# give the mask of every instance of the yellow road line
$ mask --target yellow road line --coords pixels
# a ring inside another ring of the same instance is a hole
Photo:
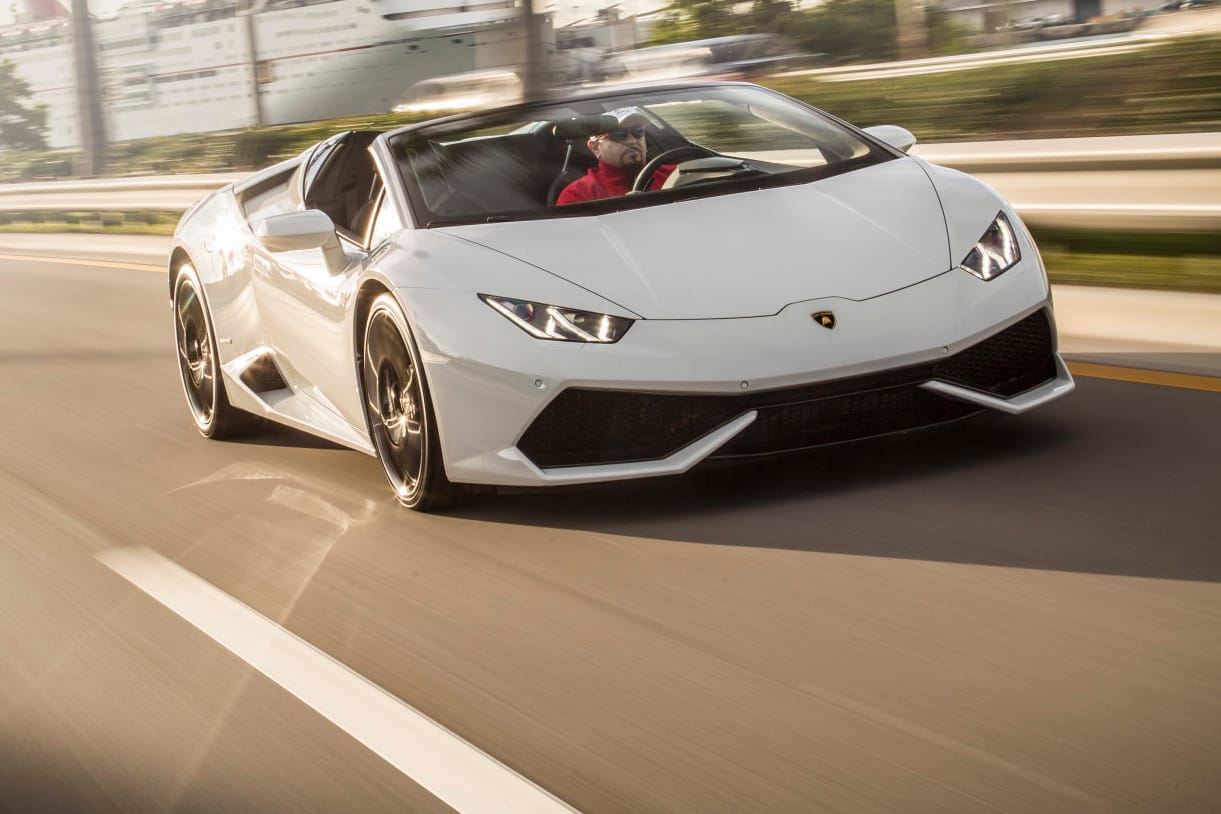
[[[1214,392],[1221,392],[1221,378],[1154,370],[1149,370],[1070,361],[1068,367],[1071,373],[1076,376],[1158,385]]]
[[[69,257],[56,257],[0,254],[0,260],[9,260],[80,265],[105,268],[119,268],[143,271],[167,272],[167,267],[144,264],[97,260],[82,259]]]

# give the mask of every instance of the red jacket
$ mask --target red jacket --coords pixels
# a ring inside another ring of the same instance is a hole
[[[586,175],[569,184],[557,198],[556,205],[567,205],[627,194],[637,173],[629,173],[621,168],[599,161],[597,166],[588,170]],[[659,189],[668,176],[674,171],[676,165],[663,165],[656,170],[647,188],[653,190]]]

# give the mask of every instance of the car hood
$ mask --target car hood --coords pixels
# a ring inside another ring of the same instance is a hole
[[[772,315],[794,302],[830,297],[864,300],[902,288],[944,272],[951,266],[945,222],[940,202],[928,177],[914,160],[903,158],[807,184],[710,197],[600,215],[449,227],[447,232],[528,263],[593,292],[646,319],[730,318]],[[522,296],[515,291],[496,292],[508,296]]]

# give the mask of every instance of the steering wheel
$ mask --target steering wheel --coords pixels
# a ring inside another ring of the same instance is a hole
[[[663,152],[646,162],[634,180],[630,192],[638,192],[646,188],[652,177],[659,167],[668,162],[673,164],[676,156],[690,154],[694,157],[707,156],[716,156],[720,154],[713,150],[696,144],[687,144],[667,150]]]

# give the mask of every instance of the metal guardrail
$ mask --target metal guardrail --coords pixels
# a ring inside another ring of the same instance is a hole
[[[1135,171],[1181,169],[1221,169],[1221,132],[1200,133],[1020,140],[917,144],[911,152],[932,162],[972,173],[1095,171]]]
[[[932,162],[981,176],[1008,197],[1022,216],[1034,226],[1149,231],[1221,231],[1221,133],[1204,133],[1067,139],[930,144],[918,144],[912,152]],[[77,180],[0,185],[0,220],[21,213],[97,212],[122,220],[126,213],[181,213],[204,194],[246,174],[225,174]]]
[[[78,211],[113,212],[148,210],[181,213],[204,195],[246,175],[246,173],[51,181],[0,185],[0,212],[55,212]]]

